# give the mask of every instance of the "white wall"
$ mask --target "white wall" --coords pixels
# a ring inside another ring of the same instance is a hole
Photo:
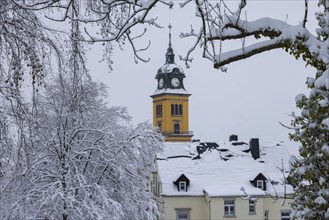
[[[190,209],[190,216],[191,220],[209,219],[213,220],[228,219],[232,218],[232,219],[255,220],[264,220],[264,214],[265,210],[269,210],[269,220],[276,220],[281,219],[281,210],[291,210],[290,204],[291,200],[286,200],[283,205],[283,199],[274,200],[273,198],[258,198],[256,202],[256,214],[249,214],[249,201],[242,199],[239,197],[215,197],[207,199],[205,196],[196,197],[190,196],[185,197],[163,197],[164,203],[164,220],[176,220],[176,213],[175,209],[180,208],[185,208]],[[235,217],[224,217],[224,202],[225,198],[234,199],[235,201]]]
[[[189,196],[187,197],[163,197],[164,201],[164,219],[167,220],[175,220],[176,218],[176,210],[174,209],[181,208],[186,208],[190,209],[190,215],[191,219],[209,219],[208,214],[208,209],[206,201],[204,196],[198,197]]]
[[[255,214],[249,214],[249,202],[248,200],[244,200],[239,197],[224,197],[226,198],[219,197],[215,197],[217,198],[212,198],[210,203],[211,205],[211,219],[215,220],[220,219],[225,219],[230,218],[224,215],[224,200],[227,199],[231,199],[235,200],[235,218],[238,219],[248,219],[253,220],[264,219],[263,204],[263,199],[261,198],[256,201],[256,210]]]

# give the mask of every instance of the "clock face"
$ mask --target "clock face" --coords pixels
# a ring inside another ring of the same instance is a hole
[[[163,88],[164,84],[164,79],[162,77],[159,81],[159,88]]]
[[[173,78],[171,81],[172,86],[176,88],[177,87],[178,87],[180,83],[178,79],[177,78]]]

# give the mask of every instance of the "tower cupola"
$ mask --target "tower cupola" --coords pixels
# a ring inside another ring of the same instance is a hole
[[[153,125],[159,128],[162,134],[164,135],[167,142],[190,142],[193,134],[188,128],[188,98],[190,95],[184,88],[183,80],[185,76],[183,68],[176,64],[174,59],[175,55],[173,51],[171,39],[171,32],[172,26],[169,24],[169,45],[166,54],[166,62],[159,68],[155,77],[157,81],[157,89],[151,97],[153,98]]]
[[[183,68],[176,64],[174,59],[175,55],[173,51],[171,39],[171,32],[172,26],[170,25],[168,26],[169,30],[169,43],[168,48],[166,54],[166,59],[165,64],[162,65],[158,70],[155,78],[157,79],[158,83],[157,91],[155,92],[169,92],[170,90],[174,90],[171,92],[178,92],[179,90],[184,93],[187,94],[186,90],[185,90],[183,82],[183,78],[185,78],[185,76]]]

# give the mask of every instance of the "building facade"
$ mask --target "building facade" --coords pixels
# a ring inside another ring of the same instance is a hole
[[[259,144],[258,139],[253,139],[249,143],[234,141],[222,143],[196,142],[165,142],[164,152],[157,154],[157,169],[154,175],[158,188],[153,187],[152,192],[162,200],[164,207],[164,214],[160,219],[170,220],[175,219],[179,220],[206,219],[215,220],[231,218],[245,220],[243,219],[288,220],[292,209],[290,205],[293,189],[287,180],[289,166],[288,162],[290,157],[285,144],[280,142],[267,145]],[[253,151],[259,152],[260,158],[256,155]]]
[[[183,83],[185,76],[183,69],[176,64],[171,42],[171,35],[169,31],[169,46],[167,50],[165,63],[156,73],[157,88],[152,96],[153,102],[153,123],[162,133],[165,137],[164,150],[156,155],[155,169],[150,178],[149,190],[163,203],[164,215],[158,218],[168,220],[194,220],[207,219],[212,220],[227,219],[256,220],[260,219],[271,220],[288,220],[291,212],[290,204],[291,200],[290,196],[293,192],[292,186],[288,183],[286,178],[288,174],[290,156],[284,143],[274,143],[269,145],[261,144],[257,138],[253,138],[248,142],[239,141],[237,135],[231,135],[226,143],[192,141],[193,133],[189,130],[188,105],[190,95],[186,90]]]

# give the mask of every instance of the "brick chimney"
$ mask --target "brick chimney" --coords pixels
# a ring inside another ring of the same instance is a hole
[[[229,136],[229,140],[230,142],[234,141],[238,141],[238,135],[233,134]]]
[[[249,143],[251,154],[254,159],[255,160],[259,158],[260,158],[259,140],[258,138],[252,138]]]

